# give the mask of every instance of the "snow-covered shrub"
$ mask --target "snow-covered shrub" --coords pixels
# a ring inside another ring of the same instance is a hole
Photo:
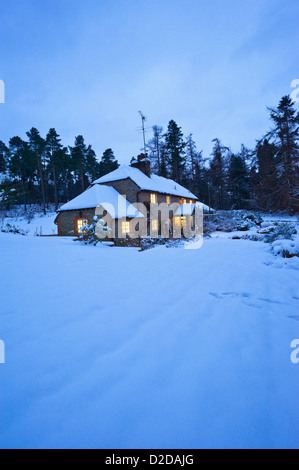
[[[10,208],[8,209],[0,206],[0,216],[8,218],[21,219],[19,220],[25,219],[29,223],[36,217],[43,218],[45,215],[42,207],[38,204],[27,205],[26,211],[24,205],[11,205],[10,203]],[[47,208],[47,213],[55,214],[55,205],[50,203]]]
[[[155,238],[151,238],[149,235],[148,237],[141,239],[140,244],[141,250],[139,251],[144,251],[155,247],[157,246],[166,245],[167,242],[168,241],[160,236],[159,236]]]
[[[286,223],[279,223],[272,232],[266,235],[265,238],[265,242],[268,243],[272,243],[277,240],[291,240],[293,237],[297,232],[294,225]]]
[[[247,220],[242,220],[242,219],[240,220],[236,220],[235,230],[240,231],[247,231],[251,229],[253,225]]]
[[[171,239],[167,240],[166,247],[167,248],[179,248],[185,246],[186,242],[186,240],[182,238],[180,239]],[[194,240],[196,239],[191,239],[191,243]]]
[[[261,235],[257,234],[246,234],[239,238],[246,240],[255,241],[263,241],[264,239],[265,238]]]
[[[30,223],[34,218],[34,214],[32,212],[28,212],[24,217],[28,224],[30,224]]]
[[[276,241],[272,243],[271,247],[273,254],[277,256],[281,256],[285,258],[299,257],[299,240],[282,239]]]
[[[82,232],[78,235],[78,239],[87,245],[92,245],[96,246],[100,242],[107,238],[111,229],[104,225],[104,221],[95,216],[92,223],[84,226]]]
[[[140,247],[141,245],[141,239],[139,238],[135,238],[128,237],[124,238],[114,239],[114,245],[120,247]]]
[[[7,223],[1,227],[1,232],[5,233],[9,233],[18,234],[23,236],[27,235],[28,232],[25,231],[19,227],[9,223]]]
[[[255,226],[261,226],[263,222],[263,217],[258,213],[246,211],[241,211],[241,218],[244,220],[248,220],[252,222]],[[238,212],[240,211],[235,211]]]
[[[203,235],[206,237],[210,237],[211,233],[216,231],[217,229],[217,225],[214,221],[209,218],[211,217],[204,217],[203,228]]]
[[[4,180],[0,186],[0,208],[9,208],[11,205],[16,203],[21,195],[21,192],[14,187],[14,183],[8,179],[4,179]]]
[[[233,216],[233,212],[229,211],[230,212],[226,212],[222,211],[224,212],[219,213],[214,217],[210,217],[210,222],[209,220],[210,227],[213,222],[215,226],[215,231],[227,232],[231,232],[235,230],[236,230],[236,225]]]
[[[274,232],[277,224],[273,224],[267,223],[269,224],[262,224],[261,228],[258,231],[258,233],[263,235],[267,235]]]
[[[152,238],[148,236],[140,241],[140,251],[144,251],[160,246],[164,246],[167,248],[177,248],[185,245],[185,239],[182,238],[178,239],[169,238],[169,239],[162,238],[161,236],[155,237],[157,238]]]
[[[234,211],[233,214],[234,215],[234,219],[236,222],[236,230],[242,231],[246,231],[253,227],[261,226],[261,225],[263,221],[262,217],[258,214],[252,212],[244,211]]]
[[[208,220],[204,219],[204,234],[209,235],[213,231],[231,232],[236,231],[245,231],[249,230],[254,227],[259,227],[262,223],[263,219],[260,215],[255,213],[242,210],[236,211],[221,211],[216,214],[212,216],[209,216]]]

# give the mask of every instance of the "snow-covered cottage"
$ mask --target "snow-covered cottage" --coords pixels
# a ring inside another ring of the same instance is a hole
[[[179,210],[171,217],[176,219],[176,223],[184,223],[185,214],[191,214],[198,200],[196,196],[179,184],[170,179],[151,174],[149,159],[141,153],[130,165],[124,165],[93,182],[89,188],[77,197],[60,207],[55,222],[58,227],[58,236],[78,235],[83,230],[85,226],[91,223],[96,214],[96,208],[101,208],[110,215],[110,220],[116,224],[117,228],[114,232],[124,235],[129,235],[132,229],[131,224],[132,219],[141,220],[144,216],[131,204],[142,203],[148,210],[151,204],[165,203],[169,205],[176,203],[180,204]],[[147,214],[147,224],[157,224],[157,220],[151,220]]]

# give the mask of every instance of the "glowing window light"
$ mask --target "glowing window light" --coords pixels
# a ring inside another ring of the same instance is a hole
[[[151,223],[152,229],[153,231],[157,231],[158,229],[158,220],[154,219],[156,220],[152,220]]]
[[[86,219],[78,219],[77,222],[77,229],[78,233],[82,233],[83,230],[84,232],[84,226],[87,226],[88,224],[88,220]]]
[[[121,228],[122,234],[130,233],[130,222],[126,221],[127,222],[122,222],[121,224]]]
[[[151,193],[150,198],[150,202],[153,204],[157,203],[157,194]]]

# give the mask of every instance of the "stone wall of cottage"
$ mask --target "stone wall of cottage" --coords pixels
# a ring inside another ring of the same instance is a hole
[[[58,234],[60,236],[73,236],[77,234],[76,227],[76,222],[78,218],[82,218],[87,219],[91,224],[95,215],[95,208],[92,209],[70,210],[60,212],[57,218]]]
[[[153,192],[151,191],[149,191],[141,190],[138,197],[138,202],[142,203],[146,205],[150,203],[150,197]],[[157,194],[157,200],[158,204],[165,203],[166,203],[166,194],[154,193]],[[171,203],[178,203],[179,205],[181,198],[177,196],[170,196],[171,198]]]
[[[113,187],[115,189],[131,203],[134,203],[138,201],[138,193],[140,189],[131,179],[127,178],[127,179],[116,181],[109,182],[105,183],[105,185]]]
[[[78,218],[87,219],[89,223],[92,223],[93,219],[96,214],[96,209],[83,209],[81,210],[74,210],[64,211],[60,212],[56,220],[58,228],[58,236],[77,236],[77,222]],[[125,237],[121,235],[121,223],[127,219],[117,219],[114,221],[115,225],[115,237],[111,238],[117,243],[122,244]],[[108,214],[108,225],[110,228],[113,221]]]

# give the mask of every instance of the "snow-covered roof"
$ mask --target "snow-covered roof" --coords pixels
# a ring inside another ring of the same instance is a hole
[[[96,180],[93,184],[104,184],[108,182],[111,182],[129,178],[138,185],[141,190],[145,190],[187,198],[197,199],[197,197],[188,190],[173,180],[155,175],[151,175],[151,177],[149,177],[140,170],[136,168],[132,167],[128,165],[122,165],[117,169],[110,173]]]
[[[112,187],[98,184],[95,184],[81,194],[59,208],[59,212],[65,211],[91,208],[95,208],[100,205],[114,218],[125,218],[143,217],[143,215],[130,203]]]
[[[209,211],[214,212],[214,210],[203,203],[199,202],[195,203],[197,204],[183,204],[179,206],[174,215],[177,216],[189,216],[193,214],[196,205],[200,210],[201,208],[205,211]]]

